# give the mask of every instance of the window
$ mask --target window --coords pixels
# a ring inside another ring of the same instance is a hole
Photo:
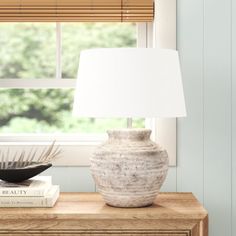
[[[78,27],[79,23],[69,25],[69,23],[63,24],[46,23],[42,24],[34,23],[23,23],[19,24],[9,23],[0,23],[0,43],[5,46],[0,48],[0,96],[3,92],[9,96],[0,97],[0,118],[4,115],[6,119],[14,125],[13,120],[18,117],[11,115],[12,119],[6,118],[8,112],[13,110],[9,106],[9,101],[14,105],[11,94],[14,90],[19,93],[29,91],[28,96],[23,96],[28,102],[27,98],[31,98],[32,91],[41,90],[49,90],[66,95],[61,97],[66,100],[68,99],[69,91],[73,91],[75,85],[76,69],[77,65],[66,60],[64,57],[66,45],[65,41],[69,33],[75,36],[73,28]],[[61,145],[64,151],[63,157],[57,161],[57,165],[70,165],[89,166],[89,157],[93,151],[94,145],[101,142],[101,137],[92,135],[81,135],[79,138],[72,133],[61,136],[55,135],[49,135],[50,132],[38,135],[32,135],[32,129],[27,131],[28,135],[21,135],[22,131],[22,127],[14,128],[10,125],[3,125],[0,120],[0,140],[1,148],[7,145],[12,145],[12,150],[18,150],[20,145],[31,146],[33,140],[35,145],[43,146],[45,141],[50,141],[55,138],[61,141]],[[137,23],[138,30],[136,35],[136,26],[132,24],[131,30],[135,36],[135,43],[140,47],[145,47],[152,46],[152,40],[154,35],[154,44],[162,47],[171,48],[175,48],[176,44],[176,1],[160,1],[158,4],[158,12],[153,23]],[[145,125],[153,129],[154,139],[158,138],[158,142],[167,148],[170,159],[170,165],[176,165],[176,119],[155,121],[145,119]],[[18,53],[24,51],[23,44],[19,45],[20,37],[15,37],[18,31],[15,32],[14,27],[22,28],[22,34],[29,35],[22,41],[35,39],[30,49],[35,53],[25,54]],[[73,59],[73,62],[78,60],[79,53],[72,49],[75,45],[78,49],[77,41],[73,37],[67,40],[73,40],[67,45],[73,54],[65,55]],[[11,66],[13,62],[19,62],[19,56],[24,56],[24,64],[14,64],[16,67]],[[38,129],[33,129],[39,133],[43,132],[42,126]],[[91,40],[95,33],[91,33],[89,39]],[[83,34],[80,30],[80,35],[75,35],[82,38]],[[107,28],[106,32],[112,35],[111,31]],[[137,121],[144,125],[144,120]],[[2,52],[6,55],[2,59]],[[104,36],[101,36],[102,39],[108,39]],[[35,123],[32,118],[29,122]],[[40,52],[45,51],[46,56]],[[119,44],[119,39],[114,42]],[[17,69],[18,73],[16,76],[15,69]],[[166,18],[167,14],[169,18],[167,22]],[[120,24],[115,23],[117,28]],[[124,119],[121,123],[125,125]],[[46,100],[44,93],[43,99]],[[8,34],[5,32],[8,28]],[[23,126],[23,120],[20,124]],[[77,33],[80,29],[76,29]],[[75,58],[77,52],[77,60]],[[53,101],[53,96],[50,100]],[[90,26],[94,25],[89,23]],[[1,108],[4,107],[5,111]]]
[[[51,23],[0,23],[0,30],[1,34],[0,43],[5,46],[0,48],[0,82],[7,82],[10,88],[5,88],[0,90],[0,134],[41,134],[73,134],[104,133],[106,129],[113,128],[126,127],[126,119],[80,119],[72,117],[73,89],[79,63],[79,59],[80,51],[87,48],[104,47],[136,47],[137,43],[137,24],[129,23]],[[143,127],[145,124],[144,119],[138,119],[134,121],[134,127]]]

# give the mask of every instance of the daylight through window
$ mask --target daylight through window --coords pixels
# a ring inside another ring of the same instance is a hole
[[[0,89],[0,131],[3,135],[5,133],[27,134],[57,133],[61,134],[68,133],[102,133],[111,128],[119,128],[126,127],[126,119],[97,119],[91,118],[83,119],[79,119],[72,116],[73,95],[74,91],[73,86],[70,88],[50,88],[46,81],[53,80],[56,86],[59,80],[75,80],[79,63],[79,57],[81,50],[90,48],[105,47],[136,47],[137,41],[136,24],[130,23],[42,23],[0,23],[0,44],[5,46],[0,48],[0,80],[7,79],[19,84],[20,80],[42,80],[41,86],[33,86],[25,88],[14,86],[14,88]],[[134,119],[134,127],[144,127],[145,124],[144,119]]]

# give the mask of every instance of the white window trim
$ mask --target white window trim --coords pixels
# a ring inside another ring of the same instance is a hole
[[[156,4],[155,11],[155,18],[153,28],[154,41],[153,47],[176,49],[177,35],[177,2],[176,0],[155,0],[155,6]],[[156,133],[155,137],[162,146],[165,147],[168,152],[169,158],[169,166],[177,166],[177,119],[173,118],[169,119],[160,119],[156,120],[156,127],[155,129]]]
[[[92,154],[95,147],[100,143],[106,139],[106,135],[79,135],[67,134],[58,136],[50,134],[43,135],[0,135],[0,145],[2,150],[10,146],[12,152],[23,149],[30,149],[34,146],[40,149],[50,144],[53,140],[57,140],[63,151],[62,157],[55,161],[54,166],[90,166],[89,158]],[[176,48],[176,0],[158,0],[158,17],[153,24],[151,23],[138,23],[138,47],[154,47],[158,45],[159,47]],[[0,88],[75,88],[76,79],[61,79],[61,31],[59,23],[57,23],[57,60],[56,79],[42,79],[38,80],[22,79],[0,79]],[[146,127],[152,129],[152,139],[160,144],[167,149],[170,161],[170,166],[176,166],[176,119],[146,119]],[[167,14],[169,18],[166,20]]]

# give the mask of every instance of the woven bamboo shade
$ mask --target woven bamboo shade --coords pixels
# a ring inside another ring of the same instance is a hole
[[[153,0],[0,0],[0,22],[53,22],[57,21],[62,22],[92,22],[96,21],[107,22],[145,22],[152,21],[154,16],[154,5]]]

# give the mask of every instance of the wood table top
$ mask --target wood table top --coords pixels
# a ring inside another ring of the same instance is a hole
[[[111,207],[105,204],[100,194],[96,193],[61,193],[56,205],[52,208],[0,208],[0,220],[29,219],[45,220],[46,219],[155,219],[159,219],[163,220],[168,219],[201,219],[207,216],[207,212],[193,195],[192,193],[160,193],[152,206],[140,208],[119,208]]]

